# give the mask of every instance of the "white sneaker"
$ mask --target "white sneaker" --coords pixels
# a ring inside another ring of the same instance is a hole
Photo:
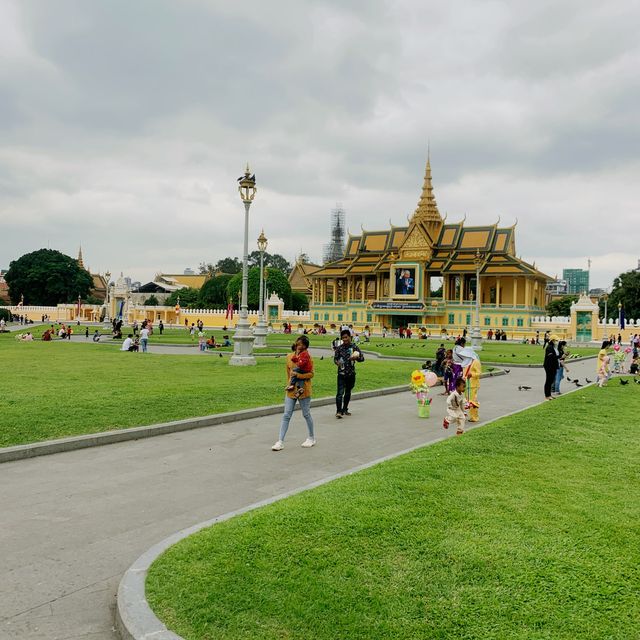
[[[302,444],[301,446],[305,448],[309,448],[314,446],[316,444],[316,440],[311,438],[307,438]]]
[[[279,451],[283,449],[284,447],[284,443],[280,440],[278,440],[272,447],[272,451]]]

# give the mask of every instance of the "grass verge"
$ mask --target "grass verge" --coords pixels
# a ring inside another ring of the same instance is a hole
[[[640,550],[637,544],[640,498],[635,488],[638,480],[640,387],[612,385],[605,389],[589,388],[499,421],[465,435],[420,450],[207,529],[175,545],[153,564],[147,582],[147,599],[157,614],[170,628],[188,640],[255,638],[271,639],[502,638],[565,640],[638,638]]]

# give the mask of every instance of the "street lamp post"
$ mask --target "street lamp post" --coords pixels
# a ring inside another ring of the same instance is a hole
[[[106,287],[104,307],[105,307],[104,321],[106,322],[110,321],[110,278],[111,274],[108,270],[105,274]]]
[[[265,288],[264,275],[264,254],[268,245],[268,241],[264,234],[263,229],[257,240],[258,248],[260,252],[260,273],[259,304],[259,318],[258,323],[254,331],[255,340],[254,345],[255,348],[266,348],[267,324],[265,320],[264,303],[264,292]]]
[[[248,163],[244,175],[238,179],[240,196],[245,208],[244,244],[242,282],[242,291],[240,315],[234,339],[234,354],[229,360],[229,365],[240,366],[256,365],[256,360],[253,354],[253,346],[254,338],[248,318],[247,296],[248,280],[248,238],[249,210],[256,193],[256,185],[255,174],[251,175]]]
[[[481,297],[480,282],[480,269],[484,260],[484,256],[477,250],[474,259],[474,264],[476,272],[476,286],[474,322],[471,334],[471,339],[472,345],[475,351],[482,351],[482,337],[480,329],[480,301]]]

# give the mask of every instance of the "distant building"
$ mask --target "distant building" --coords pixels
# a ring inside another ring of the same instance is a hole
[[[288,278],[292,291],[295,291],[303,293],[309,297],[311,296],[312,284],[308,274],[321,268],[320,265],[303,261],[300,257],[297,258],[294,266]]]
[[[581,269],[563,269],[563,274],[562,279],[567,282],[567,292],[569,295],[574,294],[580,294],[589,291],[589,271]]]
[[[183,275],[196,275],[194,270],[190,268],[185,268],[183,272]]]
[[[6,270],[0,270],[0,303],[5,302],[9,303],[9,299],[8,286],[4,277]]]
[[[547,283],[545,292],[548,296],[552,297],[566,296],[568,293],[568,285],[566,280],[557,279]]]
[[[598,298],[605,294],[606,290],[602,288],[594,288],[589,290],[589,296],[593,298]]]

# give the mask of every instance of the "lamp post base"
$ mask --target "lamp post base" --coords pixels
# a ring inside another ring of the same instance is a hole
[[[268,332],[267,325],[264,318],[260,318],[259,322],[255,328],[253,334],[255,339],[253,347],[257,349],[260,348],[266,348],[267,346],[266,337]]]
[[[253,349],[254,337],[252,333],[248,318],[241,318],[238,323],[237,330],[233,337],[234,345],[234,353],[229,360],[229,365],[236,366],[256,366],[256,360],[253,354]]]
[[[471,329],[471,340],[472,346],[475,351],[482,351],[482,337],[481,333],[480,328],[476,326]]]

